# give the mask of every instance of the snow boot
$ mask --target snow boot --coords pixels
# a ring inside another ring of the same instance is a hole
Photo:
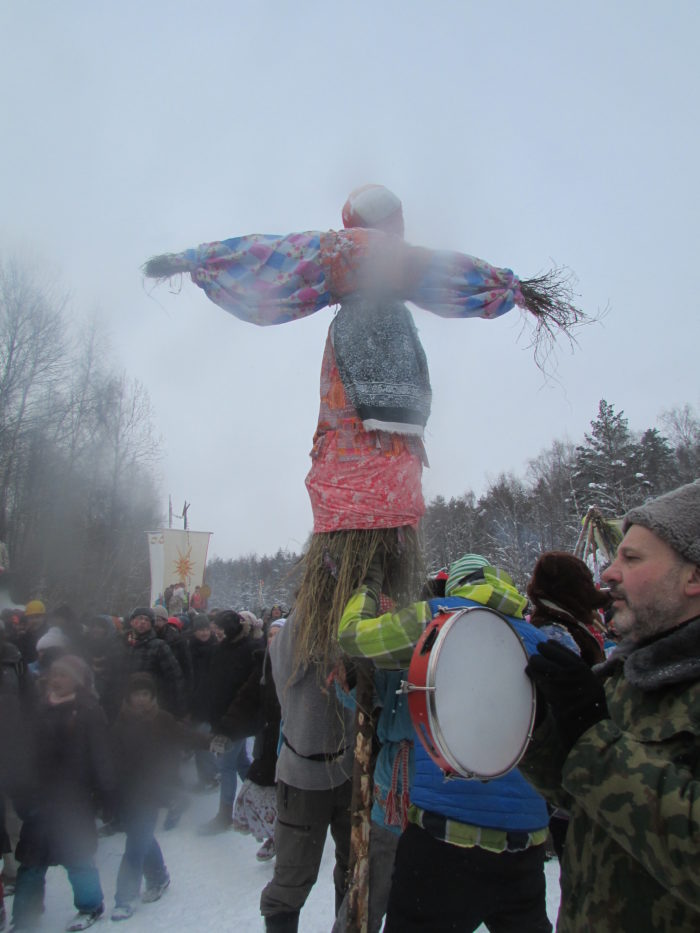
[[[299,911],[280,913],[265,917],[265,927],[266,933],[297,933],[299,921]]]
[[[116,905],[111,914],[111,920],[117,922],[126,920],[132,917],[134,912],[130,904]]]
[[[148,886],[142,895],[141,900],[144,903],[151,903],[159,900],[170,885],[170,877],[166,875],[165,880],[158,884]]]
[[[68,933],[75,933],[87,929],[100,919],[104,911],[104,905],[101,905],[97,908],[90,911],[79,911],[75,918],[65,928]]]
[[[256,859],[261,862],[270,860],[275,857],[276,852],[275,851],[274,838],[268,838],[259,849],[256,854]]]

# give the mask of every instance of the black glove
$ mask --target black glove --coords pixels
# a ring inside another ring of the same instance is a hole
[[[593,725],[609,716],[603,683],[580,657],[559,643],[551,640],[537,645],[538,653],[530,656],[526,671],[535,684],[539,697],[544,697],[553,715],[558,731],[567,751],[571,749],[583,733]]]

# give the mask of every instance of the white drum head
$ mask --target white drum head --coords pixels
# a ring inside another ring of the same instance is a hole
[[[494,611],[476,608],[458,613],[443,626],[431,653],[428,677],[435,690],[429,705],[434,739],[439,743],[442,754],[457,772],[465,776],[487,779],[503,775],[516,766],[526,748],[534,716],[534,687],[525,672],[527,653],[519,636],[507,621]]]

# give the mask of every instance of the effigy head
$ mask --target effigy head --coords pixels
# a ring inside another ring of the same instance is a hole
[[[403,237],[404,233],[404,223],[401,200],[387,188],[381,185],[373,184],[367,184],[356,189],[350,194],[342,210],[343,223],[345,228],[354,228],[358,227],[376,229]]]

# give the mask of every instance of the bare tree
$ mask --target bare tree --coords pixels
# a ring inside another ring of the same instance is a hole
[[[0,535],[10,546],[12,565],[24,579],[27,593],[40,593],[52,602],[67,600],[80,610],[90,607],[104,612],[127,607],[147,596],[149,571],[145,532],[159,520],[154,473],[158,444],[154,436],[150,402],[143,386],[111,371],[107,360],[106,339],[94,321],[82,329],[80,338],[73,341],[63,312],[66,301],[27,264],[0,260]]]
[[[14,260],[0,259],[0,538],[9,538],[13,548],[16,543],[12,538],[9,511],[12,506],[12,491],[17,471],[26,466],[27,438],[40,424],[43,414],[42,401],[49,396],[61,377],[66,361],[65,353],[63,315],[66,300],[52,283],[43,282],[36,272]]]
[[[694,410],[688,403],[680,407],[675,407],[663,412],[660,419],[670,442],[675,449],[680,482],[684,483],[691,482],[700,477],[700,420]]]
[[[491,483],[487,492],[479,501],[478,509],[485,522],[484,547],[482,553],[500,567],[511,573],[517,585],[524,586],[529,577],[537,550],[537,537],[533,526],[531,503],[526,485],[511,474],[501,474],[496,481]]]
[[[528,463],[527,477],[529,482],[533,526],[537,531],[539,552],[573,547],[580,529],[580,523],[584,514],[579,506],[573,479],[576,460],[576,451],[571,441],[556,441]]]

